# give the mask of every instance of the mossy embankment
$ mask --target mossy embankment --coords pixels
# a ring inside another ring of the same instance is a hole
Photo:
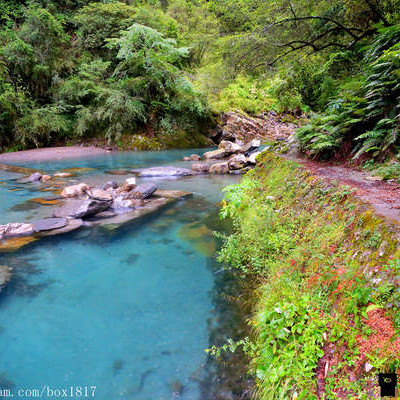
[[[349,187],[323,181],[295,163],[264,152],[258,167],[246,175],[241,185],[228,187],[221,214],[234,222],[234,233],[227,238],[219,257],[243,273],[243,278],[259,281],[255,297],[254,313],[250,321],[254,336],[243,344],[252,359],[251,368],[257,378],[256,399],[366,398],[379,392],[376,375],[380,370],[399,370],[400,348],[400,291],[399,287],[400,261],[399,228],[375,216],[369,207],[356,198]]]

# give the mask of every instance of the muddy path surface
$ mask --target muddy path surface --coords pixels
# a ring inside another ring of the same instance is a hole
[[[344,166],[339,166],[327,163],[324,163],[290,157],[283,157],[297,162],[314,175],[331,182],[336,181],[340,184],[348,186],[355,190],[354,195],[362,201],[371,205],[377,215],[384,217],[391,222],[396,224],[400,223],[400,184],[392,182],[386,182],[377,177],[371,175],[367,172]]]

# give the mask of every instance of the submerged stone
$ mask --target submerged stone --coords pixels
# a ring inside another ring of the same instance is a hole
[[[22,237],[15,237],[7,238],[3,240],[0,240],[0,253],[3,252],[13,252],[24,246],[37,240],[38,239],[32,236],[24,236]]]
[[[59,177],[63,178],[72,177],[74,176],[74,174],[67,172],[58,172],[53,175],[55,177]]]
[[[155,193],[154,192],[154,196],[166,198],[175,199],[183,199],[189,197],[193,195],[191,192],[182,191],[178,190],[167,190],[157,189]]]
[[[105,171],[106,174],[114,175],[118,176],[127,175],[129,172],[125,170],[108,170],[110,171]]]
[[[191,242],[191,243],[196,250],[202,254],[207,257],[211,257],[215,253],[216,249],[216,245],[213,233],[204,223],[200,222],[194,222],[184,226],[179,230],[178,235],[183,240]]]
[[[90,171],[96,170],[96,168],[84,167],[73,167],[71,168],[64,169],[60,172],[69,173],[82,173]]]
[[[1,292],[11,279],[11,268],[5,265],[0,265],[0,292]]]
[[[57,205],[61,203],[60,197],[56,196],[51,196],[53,197],[40,198],[36,198],[29,200],[32,202],[42,205],[46,206],[51,205]]]

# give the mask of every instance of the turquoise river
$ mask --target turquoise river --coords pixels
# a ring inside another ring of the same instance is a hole
[[[218,217],[218,207],[223,195],[221,189],[226,185],[238,182],[240,178],[229,176],[196,176],[177,179],[152,179],[160,188],[177,189],[193,192],[194,196],[174,204],[156,214],[113,230],[100,227],[88,228],[31,243],[14,252],[0,252],[0,264],[13,267],[12,279],[0,295],[0,390],[11,389],[15,399],[31,397],[16,397],[19,389],[70,389],[95,387],[94,400],[128,399],[152,400],[173,399],[194,400],[240,398],[232,384],[241,378],[232,375],[236,368],[221,366],[207,356],[204,350],[240,333],[243,318],[237,306],[226,301],[226,294],[234,294],[235,279],[215,261],[215,252],[218,246],[212,231],[223,229]],[[84,182],[95,185],[112,180],[122,182],[130,175],[114,175],[106,171],[164,165],[189,167],[190,163],[178,161],[189,151],[172,150],[161,152],[114,153],[66,160],[29,163],[22,165],[50,173],[69,168],[85,168],[67,182]],[[41,184],[18,183],[20,175],[0,171],[0,223],[30,221],[50,214],[52,206],[41,205],[30,200],[53,195],[43,191]]]

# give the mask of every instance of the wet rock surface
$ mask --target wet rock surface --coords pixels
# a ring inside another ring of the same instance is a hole
[[[139,185],[133,189],[134,192],[138,192],[143,196],[141,197],[145,199],[153,195],[156,190],[157,190],[157,186],[155,184],[151,183],[145,183]]]
[[[67,217],[80,218],[85,218],[90,217],[109,208],[109,203],[106,201],[102,201],[90,199],[91,200],[70,200],[66,202],[62,207],[56,208],[53,212],[53,216],[59,218]]]
[[[190,169],[174,167],[170,166],[165,167],[155,167],[143,169],[133,169],[132,172],[137,174],[141,177],[162,177],[183,176],[189,176],[194,174]]]
[[[42,178],[42,174],[38,172],[36,172],[32,174],[27,178],[28,180],[28,181],[32,182],[36,182],[40,180]]]
[[[65,198],[77,197],[85,193],[89,188],[89,186],[85,183],[80,183],[80,184],[68,186],[63,189],[61,193],[61,196]]]
[[[32,223],[35,232],[47,231],[49,230],[62,228],[68,224],[68,220],[65,218],[45,218],[47,219],[43,219],[35,221]]]
[[[0,225],[0,239],[4,237],[12,237],[25,236],[30,235],[34,233],[34,228],[32,224],[26,223],[11,223],[4,225]]]

